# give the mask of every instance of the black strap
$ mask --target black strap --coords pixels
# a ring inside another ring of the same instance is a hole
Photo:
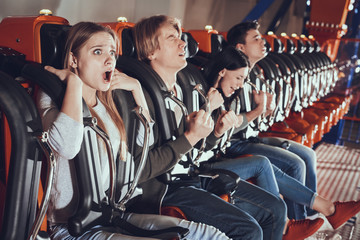
[[[201,163],[199,175],[201,176],[205,176],[203,182],[205,189],[206,190],[215,194],[219,196],[223,194],[227,194],[228,193],[232,194],[236,189],[241,179],[237,174],[231,171],[226,169],[214,168],[213,167],[211,163],[210,163],[205,162]],[[210,176],[207,179],[206,176]]]

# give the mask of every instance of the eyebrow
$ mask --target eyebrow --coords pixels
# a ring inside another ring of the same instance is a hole
[[[99,44],[101,45],[97,45],[90,47],[90,49],[97,48],[101,48],[105,46],[106,45]],[[110,46],[114,49],[115,49],[115,46],[113,45]]]
[[[172,33],[166,37],[168,38],[166,39],[174,37],[177,38],[179,37],[175,35],[177,34]]]
[[[261,35],[257,33],[251,38],[257,38],[255,37],[261,36]]]

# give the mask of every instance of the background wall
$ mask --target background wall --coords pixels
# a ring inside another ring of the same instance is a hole
[[[47,8],[53,11],[54,15],[60,16],[65,18],[72,24],[82,21],[88,21],[103,22],[116,21],[118,16],[124,16],[128,18],[128,21],[135,22],[142,18],[157,14],[164,14],[174,16],[180,18],[185,29],[200,29],[209,24],[219,31],[226,31],[232,26],[242,20],[257,3],[259,0],[0,0],[0,19],[13,15],[37,15],[40,9]],[[297,9],[304,9],[306,0],[294,0],[286,16],[277,33],[284,32],[301,34],[303,23],[304,11]],[[267,28],[283,0],[275,0],[274,2],[259,20],[261,27],[260,29],[263,33]]]

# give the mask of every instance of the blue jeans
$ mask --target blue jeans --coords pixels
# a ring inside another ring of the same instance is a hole
[[[302,183],[286,174],[280,169],[271,163],[266,157],[258,155],[254,155],[249,157],[229,158],[221,157],[215,162],[211,163],[209,167],[212,169],[224,169],[232,171],[238,175],[241,178],[246,180],[254,176],[257,185],[278,197],[280,192],[285,198],[302,205],[312,208],[313,203],[316,195],[313,191],[302,184]]]
[[[290,140],[279,138],[261,138],[260,142],[244,141],[232,141],[231,145],[227,150],[227,156],[232,158],[243,154],[257,154],[266,156],[272,163],[288,175],[294,178],[307,187],[315,193],[317,189],[316,188],[317,181],[316,178],[316,157],[315,153],[312,149]],[[286,200],[288,211],[288,216],[292,219],[302,219],[307,216],[307,212],[304,206],[296,203],[287,199]],[[287,150],[281,147],[283,141],[287,141],[291,144]]]
[[[245,181],[241,181],[234,194],[235,203],[233,204],[226,202],[219,197],[204,190],[193,186],[181,187],[172,189],[171,184],[168,192],[165,197],[163,203],[164,206],[175,206],[180,208],[185,214],[189,220],[203,223],[214,226],[234,240],[239,239],[269,239],[273,240],[282,239],[282,234],[285,223],[286,215],[286,206],[282,199],[267,192]]]

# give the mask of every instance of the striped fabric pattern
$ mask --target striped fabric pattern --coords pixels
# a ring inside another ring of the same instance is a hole
[[[316,148],[317,160],[318,188],[318,194],[333,201],[345,201],[356,200],[360,198],[360,149],[352,148],[345,146],[339,146],[327,143],[322,143]],[[313,235],[305,240],[360,240],[360,213],[350,219],[347,223],[334,232],[324,216],[325,224]]]
[[[344,146],[339,146],[326,143],[322,143],[316,150],[317,158],[318,190],[319,194],[333,201],[343,201],[356,200],[360,198],[360,149],[351,148]]]

